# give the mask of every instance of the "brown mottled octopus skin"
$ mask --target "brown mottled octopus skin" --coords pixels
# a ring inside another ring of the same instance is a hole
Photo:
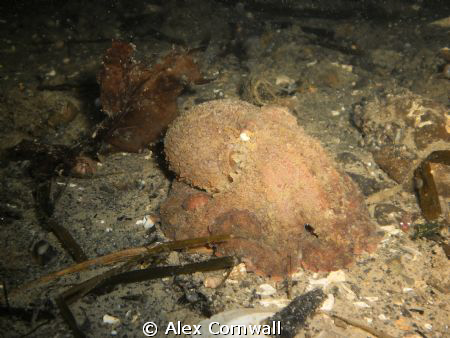
[[[282,277],[302,267],[315,271],[330,271],[349,266],[356,254],[374,250],[379,240],[375,224],[371,222],[361,193],[351,179],[345,174],[325,151],[318,141],[307,135],[287,109],[276,106],[257,107],[239,100],[217,100],[201,104],[178,117],[170,127],[165,138],[165,152],[171,168],[178,176],[169,196],[161,208],[163,230],[167,236],[177,240],[217,234],[231,233],[235,238],[217,246],[217,255],[237,255],[256,273],[273,277]]]

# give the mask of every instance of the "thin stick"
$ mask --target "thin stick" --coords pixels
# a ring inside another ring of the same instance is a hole
[[[376,337],[381,338],[394,338],[394,337],[379,330],[373,328],[357,321],[355,321],[351,319],[345,318],[338,315],[332,313],[328,313],[324,312],[324,313],[329,315],[334,318],[341,320],[346,323],[352,326],[356,327],[365,331]]]
[[[109,265],[128,260],[131,258],[137,257],[146,253],[154,255],[165,252],[201,246],[215,242],[222,242],[231,238],[231,235],[215,235],[217,236],[204,237],[193,239],[175,241],[159,244],[153,247],[149,246],[126,249],[85,261],[47,275],[22,285],[17,288],[12,290],[9,294],[11,296],[15,295],[20,292],[39,286],[66,275],[85,270],[90,267],[96,265]]]

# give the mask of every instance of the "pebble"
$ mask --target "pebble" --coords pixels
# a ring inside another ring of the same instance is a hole
[[[381,314],[377,317],[381,320],[384,321],[388,320],[390,319],[383,314]]]
[[[431,324],[427,323],[425,323],[424,326],[425,329],[430,331],[434,328],[433,327]]]
[[[284,298],[272,298],[268,299],[261,299],[258,303],[264,307],[272,307],[283,308],[290,304],[291,300]]]
[[[370,304],[369,306],[367,303],[360,301],[356,302],[353,303],[353,304],[358,307],[363,308],[370,308]]]
[[[347,300],[351,301],[356,299],[356,294],[348,287],[344,284],[340,284],[339,287],[344,290],[346,295],[345,295]]]
[[[401,318],[395,321],[395,326],[401,330],[407,331],[412,330],[412,326],[408,323],[410,322],[404,317],[401,317]]]
[[[334,296],[333,294],[329,294],[328,293],[327,298],[322,305],[322,306],[320,309],[320,310],[325,311],[330,311],[333,309],[335,301]]]
[[[246,267],[244,263],[240,263],[232,269],[231,273],[229,275],[229,279],[234,280],[240,280],[244,279],[247,273]]]
[[[205,278],[204,283],[204,287],[214,289],[220,286],[223,280],[223,278],[221,277],[209,276]]]
[[[285,75],[278,75],[276,78],[275,82],[277,86],[291,85],[291,84],[295,83],[295,80]]]
[[[50,77],[54,77],[56,75],[56,71],[54,69],[50,70],[50,71],[46,73],[46,76]]]
[[[303,271],[299,271],[294,273],[291,275],[291,280],[294,281],[301,281],[304,274],[304,272]]]
[[[269,284],[262,284],[257,287],[256,294],[262,297],[262,298],[269,297],[273,295],[277,292],[275,288]]]
[[[346,281],[346,276],[343,270],[338,270],[336,271],[330,272],[328,276],[327,277],[327,281],[328,279],[329,283],[337,283]]]
[[[332,110],[334,111],[331,111],[331,115],[334,116],[339,116],[340,114],[340,112],[336,110]]]
[[[309,282],[310,286],[315,285],[319,285],[325,287],[333,283],[341,283],[347,280],[344,271],[340,270],[339,270],[337,271],[330,272],[326,278],[316,279],[310,279]]]
[[[370,302],[374,302],[378,301],[379,297],[363,297]]]
[[[103,317],[103,322],[107,324],[116,325],[120,323],[120,319],[116,317],[112,316],[108,314],[105,314]]]
[[[384,231],[390,236],[396,235],[402,233],[401,229],[398,228],[398,227],[391,225],[387,225],[389,226],[381,226],[380,228]]]
[[[240,139],[245,142],[250,140],[250,136],[245,132],[242,132],[240,135]]]

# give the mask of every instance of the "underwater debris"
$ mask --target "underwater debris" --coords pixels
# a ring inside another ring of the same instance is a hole
[[[435,220],[442,214],[449,221],[448,200],[449,173],[450,131],[450,119],[446,107],[438,103],[413,93],[405,89],[401,89],[385,95],[380,95],[355,107],[353,119],[355,124],[363,134],[365,144],[372,153],[375,161],[398,185],[373,194],[366,199],[367,204],[378,203],[404,189],[410,190],[414,187],[417,191],[423,215],[427,220]]]
[[[444,227],[440,224],[435,222],[426,222],[428,223],[419,224],[415,224],[414,229],[414,234],[410,237],[414,240],[416,240],[422,238],[433,239],[438,238],[442,235],[440,235],[440,230]]]
[[[113,40],[112,47],[108,49],[103,61],[103,68],[99,73],[97,79],[101,90],[100,98],[103,111],[111,118],[109,127],[103,137],[105,141],[120,150],[130,152],[137,152],[150,143],[158,139],[167,126],[177,115],[177,107],[176,100],[187,84],[199,84],[205,82],[197,66],[189,53],[180,53],[172,52],[163,58],[161,62],[154,65],[151,69],[134,59],[135,46],[129,43]]]
[[[450,150],[445,151],[437,151],[432,153],[416,170],[414,174],[415,184],[418,194],[420,206],[422,210],[422,213],[426,220],[431,221],[438,219],[442,215],[450,223],[450,212],[449,208],[450,202]]]
[[[64,320],[71,330],[75,337],[83,337],[87,336],[81,330],[69,306],[89,293],[106,289],[117,284],[124,284],[175,276],[183,274],[191,274],[197,272],[216,271],[214,270],[229,269],[237,264],[235,257],[223,257],[195,263],[173,266],[152,267],[145,269],[141,269],[128,271],[140,262],[149,260],[152,256],[176,249],[185,248],[219,241],[227,240],[229,236],[212,236],[205,238],[198,238],[185,241],[177,241],[158,245],[154,247],[147,247],[145,251],[136,253],[130,257],[122,264],[73,286],[62,293],[55,300],[57,305]],[[83,269],[94,262],[91,261],[83,266]],[[63,275],[66,274],[68,269],[61,271]],[[55,274],[49,276],[52,280]],[[73,273],[75,270],[70,269]]]
[[[271,324],[274,322],[280,322],[281,331],[278,335],[272,333],[272,337],[294,337],[301,328],[305,325],[306,321],[315,311],[324,300],[325,296],[321,288],[313,290],[294,298],[289,305],[269,318],[266,323]]]
[[[167,200],[161,207],[162,228],[167,236],[176,240],[221,233],[230,233],[235,237],[227,242],[216,245],[216,254],[241,256],[248,269],[263,275],[280,277],[296,271],[300,266],[315,271],[331,271],[347,266],[354,260],[355,254],[375,250],[379,238],[365,206],[363,197],[354,182],[338,168],[336,163],[329,157],[318,141],[307,135],[287,109],[279,106],[267,106],[260,108],[240,100],[217,100],[201,104],[177,118],[168,130],[165,140],[165,151],[170,167],[178,177]],[[185,207],[195,204],[195,208]]]
[[[447,114],[448,110],[442,105],[406,90],[402,89],[385,95],[378,95],[371,100],[356,106],[353,118],[355,124],[363,134],[365,144],[373,154],[375,162],[394,180],[398,183],[412,182],[413,173],[417,166],[433,152],[450,149],[450,120]]]
[[[75,261],[79,262],[88,259],[80,246],[67,229],[56,221],[53,214],[57,198],[59,194],[55,194],[52,189],[53,177],[62,174],[69,175],[76,162],[76,157],[80,150],[63,145],[52,145],[26,140],[24,140],[15,146],[6,150],[5,154],[5,158],[12,161],[22,161],[26,160],[30,161],[28,170],[30,177],[34,179],[33,188],[33,195],[35,202],[35,208],[41,227],[46,231],[53,233],[62,245],[72,257]]]

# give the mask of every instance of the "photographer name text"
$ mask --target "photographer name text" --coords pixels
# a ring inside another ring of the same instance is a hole
[[[225,325],[218,322],[211,322],[208,326],[208,332],[213,335],[241,335],[245,336],[260,335],[281,335],[281,326],[280,321],[274,321],[270,324],[248,325],[241,324]],[[176,335],[186,334],[195,335],[202,335],[202,325],[184,325],[179,321],[177,322],[170,322],[165,331],[166,336],[170,333]]]

